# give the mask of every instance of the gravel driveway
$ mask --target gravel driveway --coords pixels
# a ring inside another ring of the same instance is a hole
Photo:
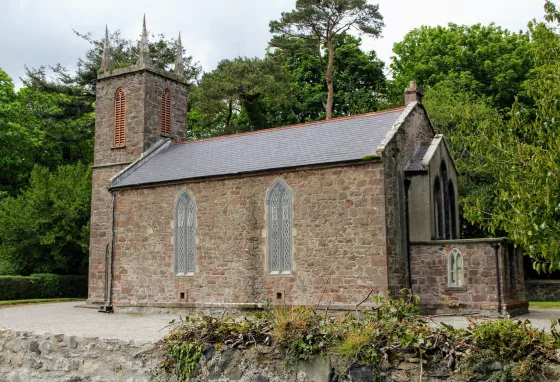
[[[106,314],[100,313],[95,309],[78,308],[79,302],[65,302],[63,303],[53,303],[20,305],[0,308],[0,329],[7,329],[27,331],[38,333],[48,333],[74,335],[86,337],[95,337],[126,340],[157,341],[167,333],[167,325],[173,319],[177,319],[178,315],[162,314],[145,315],[133,314]]]
[[[38,333],[47,333],[118,339],[124,340],[157,341],[166,334],[168,322],[179,317],[178,315],[168,314],[103,314],[94,309],[88,309],[75,307],[81,303],[73,302],[65,302],[63,303],[56,303],[34,304],[0,308],[0,329],[7,329],[27,331]],[[549,328],[551,318],[560,316],[560,309],[531,309],[531,313],[515,319],[529,319],[534,326],[545,329]],[[442,321],[457,327],[466,327],[468,323],[466,317],[454,316],[446,316],[442,317],[436,317],[432,320],[438,323]]]

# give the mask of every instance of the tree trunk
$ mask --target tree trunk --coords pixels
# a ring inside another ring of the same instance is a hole
[[[334,100],[333,77],[334,50],[334,45],[332,40],[332,36],[330,36],[327,41],[328,51],[328,63],[326,73],[326,80],[328,91],[327,103],[326,108],[326,119],[328,120],[332,118],[332,112]]]
[[[225,129],[225,131],[229,133],[231,123],[233,114],[233,102],[230,98],[228,101],[228,110],[226,118]]]

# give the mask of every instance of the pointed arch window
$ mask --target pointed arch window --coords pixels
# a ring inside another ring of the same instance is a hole
[[[463,256],[457,248],[455,248],[449,253],[449,258],[448,285],[454,287],[459,287],[464,285],[463,278]]]
[[[449,181],[448,177],[447,166],[443,159],[440,166],[440,174],[442,185],[442,204],[444,220],[444,232],[442,232],[442,237],[446,239],[450,239],[453,237],[452,230],[452,226],[450,216],[451,212],[449,190],[448,185]]]
[[[114,108],[114,147],[125,147],[126,119],[126,97],[123,88],[118,88],[115,95]]]
[[[162,135],[171,136],[171,108],[170,95],[167,89],[163,92],[162,96],[160,114],[160,131]]]
[[[292,199],[289,187],[283,181],[279,180],[269,189],[267,196],[267,229],[268,259],[269,273],[274,274],[290,274],[292,271]]]
[[[175,206],[174,217],[174,272],[176,276],[194,275],[196,266],[196,203],[189,193],[184,189],[177,198]]]
[[[455,190],[453,182],[449,179],[448,188],[448,194],[450,214],[450,218],[451,234],[450,239],[457,239],[457,220],[456,207],[455,194]]]
[[[442,201],[442,197],[441,182],[439,177],[436,177],[434,183],[434,196],[433,194],[434,202],[434,215],[435,239],[444,239],[444,218]]]

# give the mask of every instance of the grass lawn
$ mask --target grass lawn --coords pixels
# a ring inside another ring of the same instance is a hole
[[[25,304],[41,303],[56,302],[83,301],[87,300],[85,298],[81,299],[73,298],[54,298],[50,299],[36,299],[16,300],[12,300],[0,301],[0,306],[12,305]]]
[[[529,307],[536,308],[560,308],[560,301],[547,301],[543,302],[539,301],[532,301],[530,302],[529,303]]]

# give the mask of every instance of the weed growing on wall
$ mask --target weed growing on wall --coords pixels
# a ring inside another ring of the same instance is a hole
[[[404,289],[400,298],[394,299],[384,295],[373,296],[374,308],[360,310],[341,316],[328,315],[328,312],[319,313],[309,307],[277,307],[251,317],[232,318],[226,317],[217,318],[204,315],[196,315],[171,324],[169,333],[163,344],[171,357],[165,366],[170,370],[174,367],[182,381],[191,377],[206,348],[212,346],[219,350],[224,346],[242,350],[255,346],[274,346],[281,349],[286,356],[288,363],[311,359],[316,356],[335,357],[348,369],[353,365],[372,365],[382,371],[402,359],[416,359],[421,369],[442,362],[458,378],[467,381],[475,377],[493,381],[529,381],[534,372],[540,372],[545,362],[556,362],[556,353],[560,346],[560,337],[556,333],[557,321],[550,333],[532,328],[529,322],[502,319],[480,323],[471,318],[469,329],[458,329],[445,324],[429,325],[426,317],[420,315],[417,297]]]

